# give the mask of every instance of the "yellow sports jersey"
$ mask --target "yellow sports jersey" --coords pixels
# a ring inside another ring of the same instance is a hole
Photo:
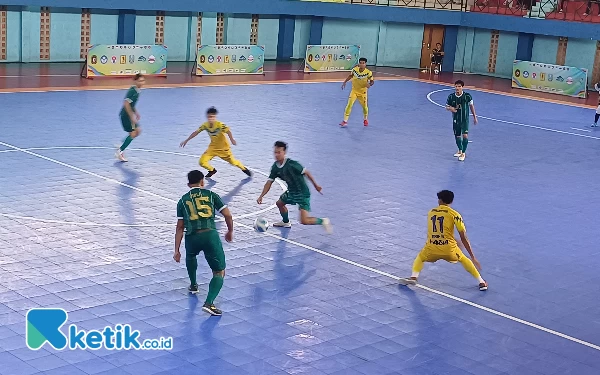
[[[226,133],[231,129],[223,123],[219,121],[215,121],[212,125],[208,122],[203,123],[198,130],[198,132],[207,131],[211,139],[211,144],[210,142],[209,148],[215,150],[229,150],[230,146],[228,142],[226,137]]]
[[[351,73],[353,77],[352,80],[352,91],[361,94],[366,94],[369,82],[369,81],[373,79],[373,75],[371,71],[366,68],[361,72],[359,67],[357,66],[353,68]]]
[[[454,231],[455,227],[460,233],[466,231],[466,227],[460,214],[449,206],[445,205],[441,205],[429,211],[428,216],[428,229],[426,247],[442,250],[450,250],[455,248],[458,246],[454,237]]]

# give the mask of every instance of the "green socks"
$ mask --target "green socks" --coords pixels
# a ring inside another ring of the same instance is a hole
[[[321,218],[316,218],[315,221],[315,225],[322,225],[323,221]]]
[[[462,152],[465,153],[466,153],[467,148],[468,144],[468,138],[464,138],[463,136],[462,141]]]
[[[458,149],[460,152],[462,149],[462,137],[457,137],[455,138]]]
[[[214,275],[210,282],[208,294],[205,303],[211,306],[218,295],[222,287],[224,282],[224,278],[220,276]]]
[[[186,256],[186,266],[188,273],[188,275],[190,279],[191,285],[196,285],[197,283],[197,278],[196,274],[197,268],[197,260],[196,256]]]
[[[287,212],[282,212],[281,215],[284,223],[288,223],[289,221],[289,211],[285,211]]]
[[[124,141],[121,147],[120,148],[121,151],[124,151],[130,144],[133,140],[134,139],[130,136],[127,136],[127,137]]]

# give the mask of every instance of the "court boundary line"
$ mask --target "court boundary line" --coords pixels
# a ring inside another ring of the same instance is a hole
[[[131,224],[119,223],[109,224],[89,222],[75,222],[40,218],[8,214],[0,212],[0,216],[21,220],[29,220],[54,224],[89,226],[106,227],[153,227],[174,226],[176,223],[150,224]],[[113,150],[114,148],[103,146],[51,146],[49,147],[39,147],[27,148],[21,149],[27,151],[35,150],[78,149],[90,149]],[[200,156],[187,153],[169,151],[134,148],[130,148],[129,151],[136,151],[161,154],[166,154],[199,158]],[[276,208],[276,203],[263,209],[253,212],[232,217],[237,220],[262,214]],[[287,191],[287,186],[281,181],[277,180],[277,183],[284,192]],[[249,169],[266,177],[268,177],[267,173],[250,167]],[[16,149],[11,149],[7,150],[1,150],[0,153],[17,152],[23,151]],[[223,218],[219,217],[215,219],[218,222],[224,222]],[[129,186],[118,181],[120,185],[130,188],[133,188]],[[96,176],[97,177],[107,180],[107,178],[101,175]],[[144,190],[140,192],[148,192]],[[55,162],[62,163],[56,160]]]
[[[417,283],[416,287],[437,295],[453,300],[495,315],[553,335],[590,348],[600,351],[600,346],[562,333],[493,309],[473,302]],[[106,181],[115,183],[133,190],[153,196],[160,199],[175,203],[176,201],[170,198],[120,182],[120,181],[102,176],[98,174],[45,156],[4,142],[0,141],[0,145],[7,147],[38,158],[102,179]],[[262,234],[314,252],[343,262],[354,266],[395,280],[399,282],[402,278],[391,274],[353,261],[287,238],[273,234],[268,231]],[[236,225],[254,231],[253,227],[236,221]]]
[[[512,121],[498,119],[479,115],[476,117],[483,119],[497,122],[511,125],[520,126],[526,128],[534,129],[557,133],[575,136],[585,138],[600,140],[600,137],[597,137],[589,135],[576,133],[555,129],[542,127],[534,125],[520,123]],[[439,107],[445,108],[445,105],[440,104],[434,101],[430,96],[436,93],[446,91],[451,91],[451,88],[441,89],[432,91],[427,94],[427,100],[431,103]],[[580,130],[587,131],[587,130],[580,129]]]

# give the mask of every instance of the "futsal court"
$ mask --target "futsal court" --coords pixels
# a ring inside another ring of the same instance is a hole
[[[340,90],[341,82],[238,85],[211,87],[144,89],[138,104],[143,131],[126,152],[129,163],[117,163],[113,153],[124,136],[117,116],[126,90],[1,93],[0,142],[0,374],[135,374],[283,374],[594,375],[600,373],[600,267],[598,233],[600,131],[591,131],[592,109],[521,98],[469,89],[481,122],[471,128],[467,159],[457,162],[450,115],[442,107],[452,87],[389,76],[369,90],[370,126],[363,128],[360,107],[356,103],[347,130],[338,127],[349,92]],[[202,134],[181,150],[178,144],[203,122],[205,109],[214,105],[238,142],[233,154],[256,173],[250,180],[238,169],[215,160],[218,173],[208,186],[224,198],[236,220],[234,243],[224,245],[227,258],[226,282],[215,304],[224,311],[220,319],[201,312],[210,272],[201,256],[199,262],[200,295],[187,295],[189,282],[184,264],[172,261],[177,201],[187,190],[186,172],[198,168],[198,158],[208,144],[208,135]],[[128,323],[145,338],[173,337],[172,351],[28,350],[25,339],[25,313],[33,307],[59,307],[69,311],[69,322],[87,330]],[[489,291],[479,292],[476,281],[460,266],[441,262],[425,265],[417,287],[399,286],[398,278],[410,276],[413,259],[425,242],[427,211],[437,205],[436,192],[448,188],[456,193],[454,206],[462,215]],[[266,235],[254,232],[251,225],[257,216],[276,222],[280,217],[274,203],[285,187],[276,183],[262,205],[255,204],[273,161],[272,144],[279,139],[289,143],[289,157],[302,163],[323,187],[323,196],[313,191],[312,208],[316,216],[330,217],[335,233],[328,236],[321,228],[298,225],[297,210],[291,209],[292,229],[270,228]]]

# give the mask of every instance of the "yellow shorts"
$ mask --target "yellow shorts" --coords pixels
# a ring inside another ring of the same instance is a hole
[[[217,157],[223,159],[227,159],[233,157],[233,153],[232,153],[231,149],[213,149],[209,147],[204,153],[203,156],[205,155],[211,157],[209,158],[213,158]]]
[[[461,249],[457,246],[447,247],[448,248],[440,247],[435,247],[426,245],[419,254],[419,256],[423,262],[428,262],[433,263],[439,260],[444,260],[451,263],[457,263],[464,255]]]

